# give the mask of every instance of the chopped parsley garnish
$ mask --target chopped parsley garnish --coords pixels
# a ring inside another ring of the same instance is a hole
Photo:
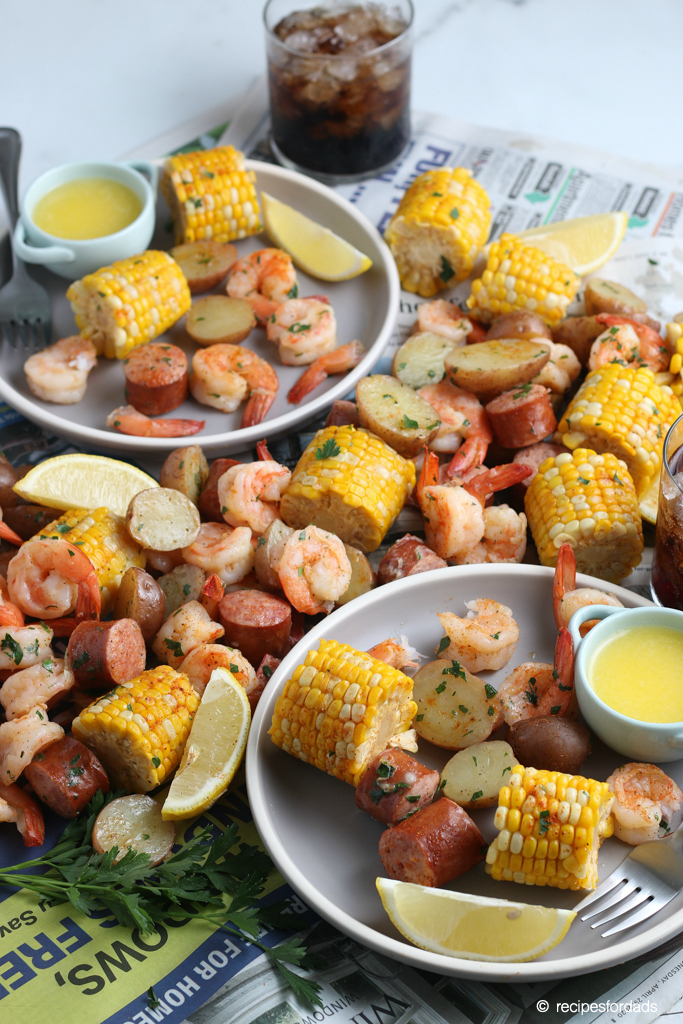
[[[455,275],[455,273],[451,265],[445,256],[441,255],[441,270],[439,276],[441,280],[445,283],[449,282]]]
[[[337,444],[333,438],[328,438],[322,446],[316,449],[315,454],[316,460],[323,460],[329,458],[335,457],[341,453],[341,449]]]
[[[446,688],[446,684],[445,682],[441,682],[435,689],[437,694],[438,693],[442,693]]]
[[[376,772],[377,777],[385,779],[390,778],[395,772],[396,768],[397,767],[386,762],[381,761]]]
[[[172,652],[175,657],[183,657],[184,653],[181,642],[170,638],[165,638],[164,642],[167,648]]]
[[[494,687],[490,684],[486,683],[485,686],[485,694],[487,701],[492,699],[498,694]]]
[[[467,676],[466,672],[462,667],[459,661],[453,660],[450,668],[446,668],[442,671],[442,675],[445,675],[449,674],[467,681]]]
[[[89,652],[84,650],[77,657],[73,659],[73,669],[79,669],[85,665],[90,659],[90,655]]]
[[[457,707],[459,707],[459,711],[464,714],[468,714],[469,713],[469,709],[465,706],[461,704]]]
[[[473,801],[480,799],[483,795],[483,791],[479,790],[472,794],[471,799]]]
[[[419,425],[418,421],[413,420],[404,413],[403,421],[403,425],[405,429],[418,429]]]
[[[445,650],[449,647],[450,643],[450,639],[447,635],[440,640],[439,645],[437,651],[437,656],[441,654]]]

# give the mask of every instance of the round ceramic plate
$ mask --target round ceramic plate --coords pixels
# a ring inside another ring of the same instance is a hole
[[[546,956],[528,963],[506,964],[465,960],[427,952],[405,941],[385,913],[375,886],[375,877],[385,874],[377,850],[383,826],[356,807],[353,788],[277,749],[268,736],[274,705],[283,684],[310,649],[317,649],[319,638],[335,639],[364,650],[389,637],[405,634],[417,649],[431,659],[443,632],[435,613],[445,611],[466,615],[465,601],[487,596],[511,607],[520,628],[520,639],[507,668],[481,676],[498,687],[511,668],[529,659],[552,663],[556,634],[552,610],[553,569],[523,565],[477,565],[449,568],[414,576],[383,586],[337,610],[307,633],[278,667],[259,702],[247,747],[247,776],[250,805],[260,835],[282,875],[311,907],[342,931],[379,952],[419,968],[445,974],[499,982],[511,980],[532,981],[582,974],[620,963],[657,946],[683,929],[683,893],[645,923],[607,941],[576,918],[566,938]],[[482,864],[449,885],[460,891],[542,905],[572,908],[583,894],[491,880]],[[598,744],[582,770],[590,777],[602,780],[625,759]],[[599,874],[604,879],[632,849],[614,838],[604,842],[599,855]],[[651,604],[627,590],[579,574],[577,586],[592,586],[615,593],[627,608]],[[440,770],[452,754],[419,740],[418,760]],[[488,843],[495,837],[494,809],[471,812]],[[666,764],[663,768],[683,786],[683,760]]]
[[[331,376],[298,406],[288,404],[287,393],[302,373],[300,368],[281,365],[274,345],[267,341],[263,330],[255,329],[243,345],[275,365],[280,383],[277,397],[264,423],[245,429],[239,428],[244,405],[230,415],[197,403],[192,397],[167,417],[207,420],[203,431],[192,437],[209,455],[245,449],[264,437],[273,438],[324,412],[334,400],[347,396],[360,378],[370,373],[389,340],[398,313],[400,285],[395,264],[386,244],[367,218],[331,189],[301,174],[258,161],[247,161],[247,167],[256,172],[257,186],[337,233],[370,257],[374,264],[368,272],[346,282],[326,283],[297,271],[300,295],[327,293],[336,313],[339,345],[359,338],[367,352],[360,364],[346,374]],[[134,452],[167,452],[184,443],[183,438],[143,438],[124,435],[106,427],[106,414],[125,402],[123,372],[119,361],[101,358],[90,376],[85,397],[79,404],[61,406],[41,401],[30,393],[23,371],[25,354],[0,341],[0,396],[31,421],[78,444]],[[49,290],[53,313],[53,341],[78,332],[65,294],[69,282],[38,267],[30,272]],[[157,208],[157,229],[149,248],[169,249],[173,244],[168,210],[161,198]],[[163,336],[185,350],[190,360],[197,347],[184,331],[184,317]],[[240,256],[271,244],[265,233],[235,243]]]

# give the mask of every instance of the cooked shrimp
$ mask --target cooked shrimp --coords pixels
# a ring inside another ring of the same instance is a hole
[[[493,438],[489,421],[485,409],[475,395],[452,384],[448,381],[442,381],[436,384],[430,384],[418,390],[418,395],[430,404],[438,413],[441,423],[430,445],[431,450],[439,452],[455,452],[460,446],[463,439],[477,437],[483,447],[482,463],[487,449]]]
[[[275,400],[279,384],[277,374],[271,365],[251,351],[238,345],[228,344],[216,344],[196,351],[192,360],[192,373],[189,380],[189,388],[194,398],[199,402],[225,412],[234,412],[244,399],[249,398],[242,417],[241,426],[246,427],[261,423]]]
[[[507,505],[485,507],[483,511],[484,533],[481,541],[454,560],[455,564],[510,563],[520,563],[526,551],[527,535],[527,519],[525,513],[518,513]]]
[[[199,596],[199,601],[212,619],[217,620],[218,616],[218,606],[226,591],[226,586],[221,579],[216,573],[211,573],[206,579]]]
[[[443,300],[434,300],[419,304],[417,310],[419,331],[424,332],[430,332],[444,337],[459,345],[464,345],[468,335],[472,329],[472,323],[465,317],[457,304]]]
[[[297,404],[313,390],[319,386],[329,375],[345,372],[357,366],[365,353],[365,349],[359,341],[353,341],[334,350],[326,355],[321,356],[312,363],[288,393],[288,401],[292,404]]]
[[[156,635],[152,648],[160,661],[168,664],[177,669],[190,651],[201,644],[210,644],[225,634],[224,628],[213,620],[198,601],[189,601],[169,616]]]
[[[279,502],[282,494],[289,484],[291,473],[287,468],[272,460],[266,460],[231,467],[218,479],[217,492],[222,514],[226,522],[233,526],[248,526],[257,534],[262,534],[271,522],[279,517]]]
[[[249,694],[256,684],[256,673],[254,669],[240,651],[222,644],[201,644],[196,647],[185,657],[180,666],[179,671],[184,672],[197,693],[201,698],[213,672],[217,668],[223,668],[230,672]]]
[[[41,619],[53,619],[68,615],[75,610],[77,620],[98,618],[101,610],[101,592],[93,565],[81,549],[63,538],[55,539],[44,538],[26,541],[8,564],[7,582],[11,601],[25,613]]]
[[[16,784],[0,786],[0,821],[15,823],[26,847],[42,846],[45,836],[45,828],[42,812],[38,804],[26,791]]]
[[[31,355],[23,365],[28,385],[32,393],[42,400],[59,404],[71,404],[79,402],[84,396],[89,374],[98,361],[94,344],[88,339],[78,336],[73,336],[62,339],[53,345]]]
[[[50,645],[53,637],[53,630],[41,624],[34,624],[15,627],[0,626],[0,670],[16,672],[19,670],[41,662],[47,658],[51,658],[52,654]]]
[[[505,722],[510,726],[518,721],[540,716],[557,715],[563,716],[572,710],[574,692],[573,681],[574,667],[573,644],[569,632],[563,628],[559,631],[555,649],[554,665],[534,662],[526,662],[516,667],[505,679],[499,688],[498,694],[502,704]]]
[[[510,608],[491,599],[475,599],[464,604],[468,610],[467,616],[462,618],[450,612],[437,613],[450,642],[445,649],[440,644],[439,657],[458,660],[471,672],[500,669],[510,660],[519,638],[519,629]]]
[[[39,752],[58,740],[65,734],[61,726],[49,721],[46,706],[41,704],[31,708],[26,714],[0,725],[0,783],[7,785],[16,781],[24,769]]]
[[[295,269],[291,257],[281,249],[267,248],[259,250],[239,259],[232,267],[226,289],[228,295],[237,298],[243,298],[250,302],[258,322],[262,324],[272,315],[279,304],[298,296],[298,288]]]
[[[13,530],[4,523],[2,510],[0,507],[0,539],[5,540],[14,545],[19,546],[23,543],[22,538]]]
[[[278,573],[285,595],[297,611],[312,615],[330,611],[334,603],[346,591],[351,579],[351,566],[343,543],[336,535],[314,526],[309,526],[301,531],[295,530],[286,541],[278,567]]]
[[[205,427],[205,420],[150,418],[137,410],[132,405],[127,405],[116,408],[107,418],[106,425],[128,435],[146,437],[177,437],[188,436],[199,432]]]
[[[634,845],[663,838],[672,831],[672,823],[683,802],[683,794],[674,781],[655,765],[644,763],[627,763],[613,772],[607,780],[611,792],[616,795],[612,809],[615,836],[628,844]]]
[[[0,576],[0,626],[23,626],[25,621],[23,612],[14,604],[9,600],[9,593],[6,581],[4,577]]]
[[[598,314],[595,319],[608,328],[592,343],[588,365],[590,371],[608,363],[632,364],[649,367],[655,373],[668,370],[672,351],[667,341],[663,338],[651,327],[630,319],[609,314]]]
[[[4,683],[0,689],[0,702],[4,707],[7,719],[11,720],[25,714],[36,705],[47,705],[69,691],[75,682],[73,672],[66,670],[64,660],[47,657],[41,662],[13,673]]]
[[[206,572],[216,574],[224,584],[232,584],[241,581],[254,565],[254,549],[251,542],[251,529],[244,527],[234,528],[224,523],[207,522],[201,525],[195,541],[181,551],[185,562],[198,566]]]
[[[593,604],[623,607],[622,603],[613,595],[594,588],[576,588],[576,569],[575,558],[572,546],[568,543],[562,545],[559,549],[553,584],[553,608],[555,620],[558,627],[567,627],[571,618],[579,609]],[[599,620],[593,619],[582,624],[579,631],[583,637]]]
[[[581,372],[581,364],[573,350],[569,346],[559,343],[554,343],[548,339],[536,338],[535,341],[548,349],[550,353],[550,359],[533,379],[531,383],[544,385],[552,392],[556,394],[564,394]]]
[[[375,645],[367,651],[369,655],[397,669],[414,668],[419,667],[419,659],[423,657],[415,648],[411,646],[406,635],[401,635],[400,638],[392,638]]]
[[[267,322],[267,339],[278,345],[280,358],[285,365],[304,365],[313,363],[320,357],[330,353],[336,348],[337,342],[336,318],[333,309],[327,302],[315,297],[309,298],[291,299],[278,306]]]

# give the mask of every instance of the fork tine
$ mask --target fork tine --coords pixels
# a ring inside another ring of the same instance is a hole
[[[593,929],[602,927],[609,922],[625,914],[634,909],[644,902],[649,901],[652,897],[651,892],[638,888],[631,898],[615,905],[612,912],[607,916],[591,925]]]
[[[658,912],[667,904],[668,904],[675,894],[673,892],[665,897],[654,897],[633,914],[628,916],[625,920],[614,926],[602,934],[601,938],[606,938],[612,935],[641,923]]]
[[[614,890],[609,898],[599,906],[592,906],[590,912],[581,916],[581,920],[587,920],[601,914],[612,907],[616,905],[629,896],[638,888],[636,883],[627,879],[620,879],[617,881],[625,883],[618,888]]]
[[[609,876],[596,887],[596,889],[583,899],[574,909],[577,914],[595,901],[601,898],[611,891],[613,888],[624,880],[623,876],[620,876],[617,870]]]

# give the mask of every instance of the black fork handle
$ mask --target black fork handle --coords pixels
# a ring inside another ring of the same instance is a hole
[[[18,190],[18,173],[21,150],[21,135],[12,127],[0,127],[0,182],[9,216],[11,230],[13,230],[19,217]]]

